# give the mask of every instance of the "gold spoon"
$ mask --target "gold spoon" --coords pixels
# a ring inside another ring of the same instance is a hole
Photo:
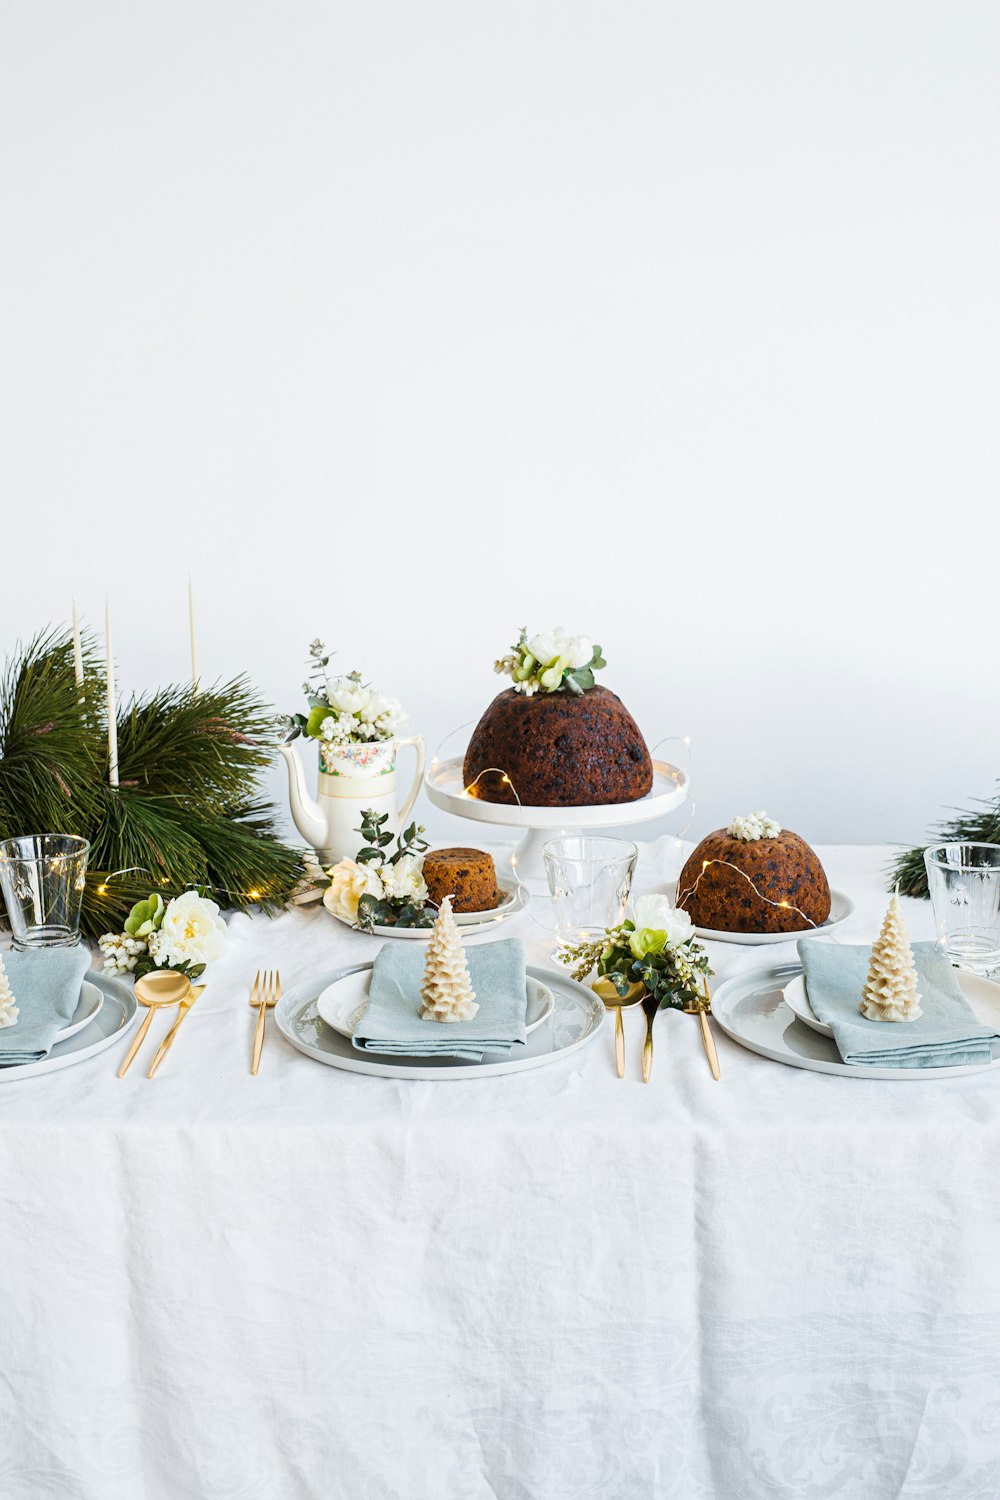
[[[622,1009],[631,1007],[639,1003],[644,992],[644,986],[638,982],[630,985],[625,995],[621,997],[610,979],[603,977],[593,981],[591,988],[602,1000],[606,1008],[615,1011],[615,1044],[617,1077],[624,1078],[625,1068],[624,1033],[622,1015]]]
[[[134,1059],[149,1029],[156,1009],[177,1005],[186,998],[191,988],[189,978],[174,971],[162,970],[146,975],[136,980],[134,989],[135,995],[139,1002],[148,1008],[148,1013],[139,1029],[117,1074],[118,1079],[123,1077]]]

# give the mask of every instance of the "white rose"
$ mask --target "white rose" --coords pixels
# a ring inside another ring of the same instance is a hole
[[[323,903],[330,912],[353,923],[357,922],[358,904],[362,896],[368,894],[382,900],[385,890],[377,870],[350,859],[344,859],[329,870],[330,884],[323,896]]]
[[[529,641],[528,649],[544,667],[561,658],[571,670],[588,665],[593,658],[593,646],[590,640],[583,636],[571,636],[563,627],[559,626],[547,632],[541,632]]]
[[[224,950],[227,929],[217,904],[193,891],[188,891],[168,903],[159,932],[150,935],[150,951],[162,967],[180,963],[193,964],[207,964],[220,958]]]
[[[633,904],[633,920],[637,930],[647,929],[666,932],[667,944],[673,946],[682,944],[693,936],[694,925],[688,913],[673,907],[665,895],[651,894],[639,898]]]
[[[331,706],[341,712],[354,715],[359,713],[365,706],[367,695],[366,691],[362,686],[347,679],[332,679],[327,686],[327,699]]]
[[[428,891],[422,873],[422,858],[412,854],[404,854],[393,864],[386,864],[380,872],[386,895],[391,898],[420,903],[427,899]]]

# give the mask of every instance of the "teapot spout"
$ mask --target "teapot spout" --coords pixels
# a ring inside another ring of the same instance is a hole
[[[319,805],[307,792],[302,764],[297,752],[290,745],[280,745],[279,749],[287,764],[290,806],[293,820],[300,834],[318,853],[323,850],[328,840],[326,820]]]

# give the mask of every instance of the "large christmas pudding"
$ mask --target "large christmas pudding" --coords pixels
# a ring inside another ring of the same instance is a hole
[[[816,853],[800,836],[776,824],[763,811],[732,820],[728,828],[716,830],[700,842],[687,861],[678,880],[676,906],[688,912],[697,927],[719,931],[751,933],[791,933],[810,930],[824,922],[830,914],[831,896],[826,874]]]
[[[605,664],[598,647],[559,629],[528,639],[525,631],[509,656],[496,663],[496,670],[513,676],[514,684],[494,699],[475,728],[464,760],[464,782],[471,795],[488,802],[544,807],[600,805],[636,801],[652,790],[652,762],[646,743],[630,713],[614,693],[594,683],[593,671]]]

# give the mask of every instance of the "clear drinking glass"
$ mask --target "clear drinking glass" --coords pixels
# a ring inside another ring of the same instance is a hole
[[[548,885],[555,907],[557,936],[562,947],[595,940],[608,928],[624,920],[638,853],[636,845],[626,840],[606,836],[566,835],[544,843],[542,854]]]
[[[18,837],[0,842],[0,884],[16,949],[70,946],[79,941],[79,923],[89,849],[88,841],[78,836],[44,834]]]
[[[1000,966],[1000,846],[975,842],[942,844],[926,850],[924,856],[939,945],[956,966],[983,975]]]

